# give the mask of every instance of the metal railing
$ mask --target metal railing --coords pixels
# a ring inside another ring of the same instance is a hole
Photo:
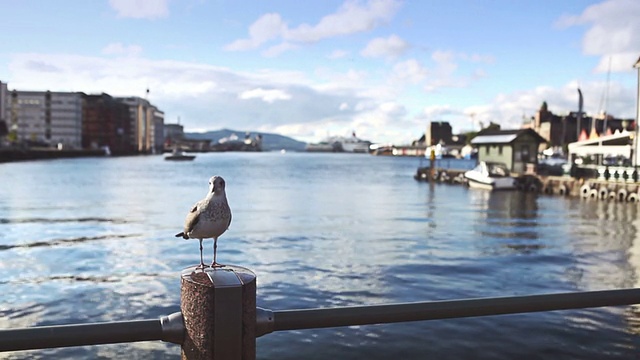
[[[121,343],[160,340],[177,344],[182,344],[184,336],[184,327],[182,314],[178,312],[155,320],[146,320],[111,322],[84,324],[50,326],[16,329],[0,330],[0,352],[65,347]]]
[[[595,179],[601,181],[605,181],[623,183],[636,183],[640,182],[640,167],[636,166],[617,166],[595,165],[574,165],[571,169],[571,176],[578,178],[591,179]]]
[[[640,289],[623,289],[602,291],[551,294],[510,297],[486,298],[443,301],[389,304],[368,306],[341,307],[320,309],[303,309],[275,311],[259,308],[256,322],[257,328],[256,337],[278,331],[390,323],[525,313],[636,304],[640,303]],[[184,334],[182,314],[178,312],[160,319],[72,325],[47,326],[21,329],[0,330],[0,351],[9,351],[104,344],[160,340],[181,345]]]
[[[182,345],[183,359],[248,359],[255,358],[255,339],[275,331],[280,331],[403,322],[513,314],[561,310],[640,304],[640,289],[627,289],[535,295],[454,300],[328,308],[285,310],[268,310],[255,307],[255,283],[248,282],[246,274],[241,274],[239,282],[223,280],[227,283],[196,283],[197,297],[194,304],[185,305],[190,299],[183,280],[181,311],[159,319],[103,323],[49,326],[29,328],[0,330],[0,351],[12,351],[77,346],[160,340]],[[211,305],[201,303],[208,295],[201,290],[210,291],[216,296],[212,310],[198,315],[190,306],[195,304],[197,309]],[[238,306],[238,301],[226,301],[238,295],[237,291],[226,292],[229,288],[235,286],[243,295],[241,313],[235,318],[229,313]],[[217,325],[237,321],[234,325],[243,328],[233,336],[227,331],[212,331]],[[213,279],[224,279],[226,276],[209,276]],[[222,299],[226,293],[230,294],[229,299]],[[189,316],[188,321],[184,320],[183,316]],[[213,269],[210,273],[221,272]],[[231,270],[229,275],[236,274]]]
[[[269,314],[269,310],[260,310],[265,313],[258,317],[258,336],[274,331],[292,330],[389,323],[500,315],[611,306],[640,304],[640,289],[624,289],[618,290],[550,294],[508,297],[503,297],[424,302],[362,306],[316,309],[274,311]],[[265,320],[269,318],[273,321]]]

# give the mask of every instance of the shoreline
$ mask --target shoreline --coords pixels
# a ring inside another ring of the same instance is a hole
[[[66,149],[61,150],[46,148],[31,148],[27,149],[7,148],[0,148],[0,163],[4,163],[35,160],[43,160],[67,158],[92,157],[96,157],[107,156],[103,149],[88,150]]]

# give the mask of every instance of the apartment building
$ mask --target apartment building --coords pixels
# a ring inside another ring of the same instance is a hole
[[[8,90],[7,84],[0,81],[0,122],[6,120],[6,102]]]
[[[0,137],[11,143],[29,144],[33,146],[53,146],[78,149],[108,146],[113,153],[125,154],[130,153],[162,153],[164,145],[164,113],[145,99],[138,97],[112,97],[107,94],[89,95],[79,92],[66,92],[9,90],[6,83],[0,82]]]
[[[6,102],[8,90],[6,83],[0,82],[0,146],[2,146],[2,138],[8,134],[8,125],[6,119],[7,119],[6,110]]]
[[[158,153],[159,154],[163,153],[164,149],[164,112],[163,112],[155,108],[153,115],[153,141],[151,145],[154,153]]]
[[[172,142],[176,140],[182,139],[184,136],[184,129],[183,125],[179,124],[164,124],[164,134],[165,142]]]
[[[131,142],[131,122],[129,106],[115,99],[106,93],[96,95],[83,95],[82,148],[99,148],[108,146],[112,154],[117,155],[121,155],[135,153],[137,148]]]
[[[130,136],[131,143],[134,144],[138,152],[143,153],[162,153],[163,149],[164,113],[151,104],[148,100],[138,97],[121,97],[116,99],[127,105],[129,108],[131,122],[130,127],[131,131]]]
[[[17,141],[43,145],[54,145],[72,148],[81,148],[82,144],[82,94],[73,92],[29,91],[22,91],[14,90],[7,93],[5,104],[6,121],[10,137]]]

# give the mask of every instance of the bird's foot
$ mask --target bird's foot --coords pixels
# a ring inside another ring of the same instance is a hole
[[[196,266],[195,270],[204,270],[204,269],[209,267],[210,266],[203,263],[199,264],[201,265]]]
[[[214,261],[211,265],[211,268],[218,268],[225,267],[225,265],[218,263]]]

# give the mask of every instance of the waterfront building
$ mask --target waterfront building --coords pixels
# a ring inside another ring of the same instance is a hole
[[[30,91],[23,91],[13,90],[8,95],[5,103],[10,140],[37,145],[65,147],[80,149],[82,141],[82,93],[70,92]]]
[[[151,145],[153,153],[162,153],[164,149],[164,113],[156,108],[153,113],[153,140]]]
[[[606,135],[593,139],[588,139],[572,143],[568,145],[568,158],[573,165],[579,157],[580,158],[579,165],[586,165],[621,166],[631,166],[631,161],[633,154],[633,132],[624,131]]]
[[[164,138],[170,140],[174,141],[172,140],[182,139],[184,136],[184,129],[183,125],[179,124],[164,124]]]
[[[453,143],[452,127],[449,122],[437,121],[433,121],[428,124],[425,134],[421,135],[423,136],[417,140],[413,141],[412,146],[423,146],[428,147],[428,146],[440,144],[445,145],[449,145]]]
[[[7,105],[6,105],[8,89],[7,84],[0,81],[0,146],[2,146],[3,139],[8,133],[7,114],[6,109]]]
[[[148,100],[138,97],[118,97],[117,100],[125,104],[129,107],[130,117],[131,121],[130,126],[131,131],[130,138],[130,143],[141,153],[162,153],[164,145],[164,113],[151,104]]]
[[[6,105],[8,89],[7,84],[0,81],[0,121],[5,121],[6,119],[6,111],[7,103]]]
[[[486,129],[479,132],[478,135],[471,140],[471,144],[478,148],[478,161],[493,162],[497,162],[504,163],[511,172],[521,174],[533,171],[537,165],[537,155],[540,145],[547,141],[532,129],[502,130],[498,130]]]
[[[581,134],[590,134],[594,133],[600,136],[626,130],[631,131],[635,128],[635,119],[624,119],[616,118],[609,114],[602,114],[595,116],[588,116],[580,110],[563,115],[557,115],[548,110],[547,102],[543,102],[540,108],[532,119],[530,123],[525,124],[522,128],[531,128],[548,141],[549,146],[556,147],[564,147],[568,144],[578,141]]]
[[[437,121],[439,122],[431,122],[430,124],[431,144],[428,145],[444,144],[448,145],[452,143],[452,129],[451,125],[447,122]]]
[[[131,122],[129,108],[126,104],[116,100],[108,94],[103,93],[98,95],[83,95],[83,103],[82,144],[83,148],[100,148],[108,146],[111,153],[115,155],[129,154],[134,153],[136,149],[131,143]]]
[[[184,129],[183,125],[177,124],[164,124],[164,145],[165,149],[173,147],[177,142],[184,138]]]

